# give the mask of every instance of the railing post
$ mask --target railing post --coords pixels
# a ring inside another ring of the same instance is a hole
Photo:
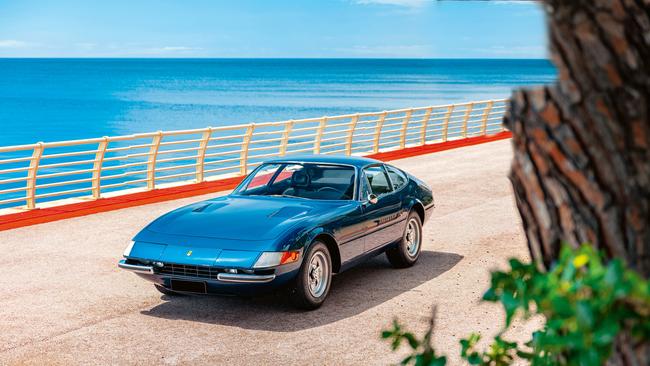
[[[506,100],[505,102],[504,100],[504,104],[505,110],[501,112],[502,117],[501,120],[500,127],[500,131],[502,132],[506,131],[506,128],[503,122],[503,118],[509,107],[509,105]]]
[[[449,105],[448,108],[444,118],[442,134],[442,141],[445,142],[448,140],[448,128],[450,119],[452,114],[454,110],[455,105]]]
[[[101,173],[103,162],[109,141],[108,137],[104,136],[102,141],[98,144],[98,146],[93,165],[92,178],[92,195],[94,199],[99,199],[101,196]]]
[[[420,133],[421,141],[420,145],[425,145],[426,143],[426,137],[428,125],[433,108],[434,107],[428,107],[426,111],[422,121],[421,131]]]
[[[248,157],[249,147],[255,127],[255,123],[250,123],[247,128],[242,142],[242,148],[240,154],[240,175],[247,175]]]
[[[410,121],[413,109],[411,108],[410,110],[406,112],[405,116],[402,122],[401,130],[400,135],[400,149],[401,149],[405,148],[405,144],[407,128]]]
[[[381,132],[387,113],[387,111],[384,111],[379,118],[376,125],[375,132],[373,140],[373,153],[378,153],[379,149],[379,144],[380,140]]]
[[[283,133],[279,151],[279,155],[282,156],[286,155],[286,152],[289,138],[294,122],[293,120],[290,120],[285,123],[285,128]]]
[[[28,209],[35,209],[35,204],[36,182],[38,169],[43,152],[44,148],[43,146],[43,142],[38,142],[36,147],[34,147],[27,174],[26,200],[26,204]]]
[[[353,136],[359,117],[358,113],[356,115],[352,117],[349,125],[349,129],[346,142],[345,149],[345,154],[349,156],[350,155],[351,155]]]
[[[463,138],[467,137],[467,128],[468,120],[472,111],[473,107],[473,103],[469,103],[466,108],[466,111],[464,117],[462,126],[461,135]]]
[[[488,118],[493,105],[493,101],[489,101],[485,107],[482,118],[481,124],[481,135],[486,135],[486,131],[487,123]]]
[[[327,121],[327,117],[325,116],[323,117],[322,117],[317,128],[314,143],[314,149],[313,153],[316,154],[320,154],[320,149],[323,131],[324,131]]]
[[[198,184],[204,181],[204,164],[205,156],[208,144],[209,144],[209,140],[211,136],[213,128],[209,126],[206,131],[202,135],[201,139],[199,143],[199,148],[197,152],[196,169],[196,175],[195,179]]]
[[[163,135],[162,131],[158,131],[156,135],[153,136],[151,145],[150,150],[148,155],[147,172],[147,189],[152,191],[155,187],[155,174],[156,162],[159,148]]]

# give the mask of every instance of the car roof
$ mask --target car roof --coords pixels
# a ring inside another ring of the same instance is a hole
[[[265,161],[265,163],[279,163],[288,162],[311,163],[326,163],[335,164],[352,165],[358,167],[363,167],[372,164],[382,163],[382,162],[374,159],[356,156],[332,155],[302,155],[288,155],[281,158],[277,158]]]

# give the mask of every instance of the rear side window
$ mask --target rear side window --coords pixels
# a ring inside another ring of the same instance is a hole
[[[365,168],[364,172],[369,184],[373,194],[378,196],[392,191],[386,172],[382,166],[370,166],[372,167]]]
[[[386,168],[391,181],[395,190],[398,190],[403,187],[407,184],[408,180],[405,174],[398,169],[394,167],[387,165],[386,164]]]

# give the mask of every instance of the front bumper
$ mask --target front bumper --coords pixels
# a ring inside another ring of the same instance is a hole
[[[217,281],[220,281],[230,283],[265,283],[273,281],[277,276],[274,274],[265,275],[245,274],[218,273],[217,277]],[[118,267],[138,274],[155,275],[154,266],[134,264],[129,264],[124,259],[119,261]],[[173,277],[184,277],[182,276],[170,276]]]
[[[266,292],[279,287],[289,282],[298,273],[300,262],[265,271],[270,273],[257,274],[253,273],[219,273],[210,277],[202,277],[163,273],[156,266],[139,262],[123,259],[118,262],[119,268],[132,272],[144,279],[149,281],[171,289],[172,285],[172,280],[179,280],[197,282],[204,282],[206,286],[207,294],[244,295],[252,295]]]
[[[153,266],[142,265],[136,264],[130,264],[126,262],[127,261],[123,259],[118,262],[118,267],[135,273],[144,274],[154,274]]]

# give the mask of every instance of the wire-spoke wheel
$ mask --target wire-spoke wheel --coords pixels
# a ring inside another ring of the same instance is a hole
[[[293,285],[290,289],[290,296],[292,301],[297,307],[310,310],[318,308],[324,301],[330,289],[332,273],[332,267],[330,254],[326,245],[319,241],[315,241],[306,251],[302,265],[296,278]]]
[[[422,225],[420,217],[417,213],[412,211],[408,217],[403,237],[397,245],[387,250],[386,253],[389,261],[394,267],[403,268],[412,266],[417,260],[421,251],[422,237]]]

